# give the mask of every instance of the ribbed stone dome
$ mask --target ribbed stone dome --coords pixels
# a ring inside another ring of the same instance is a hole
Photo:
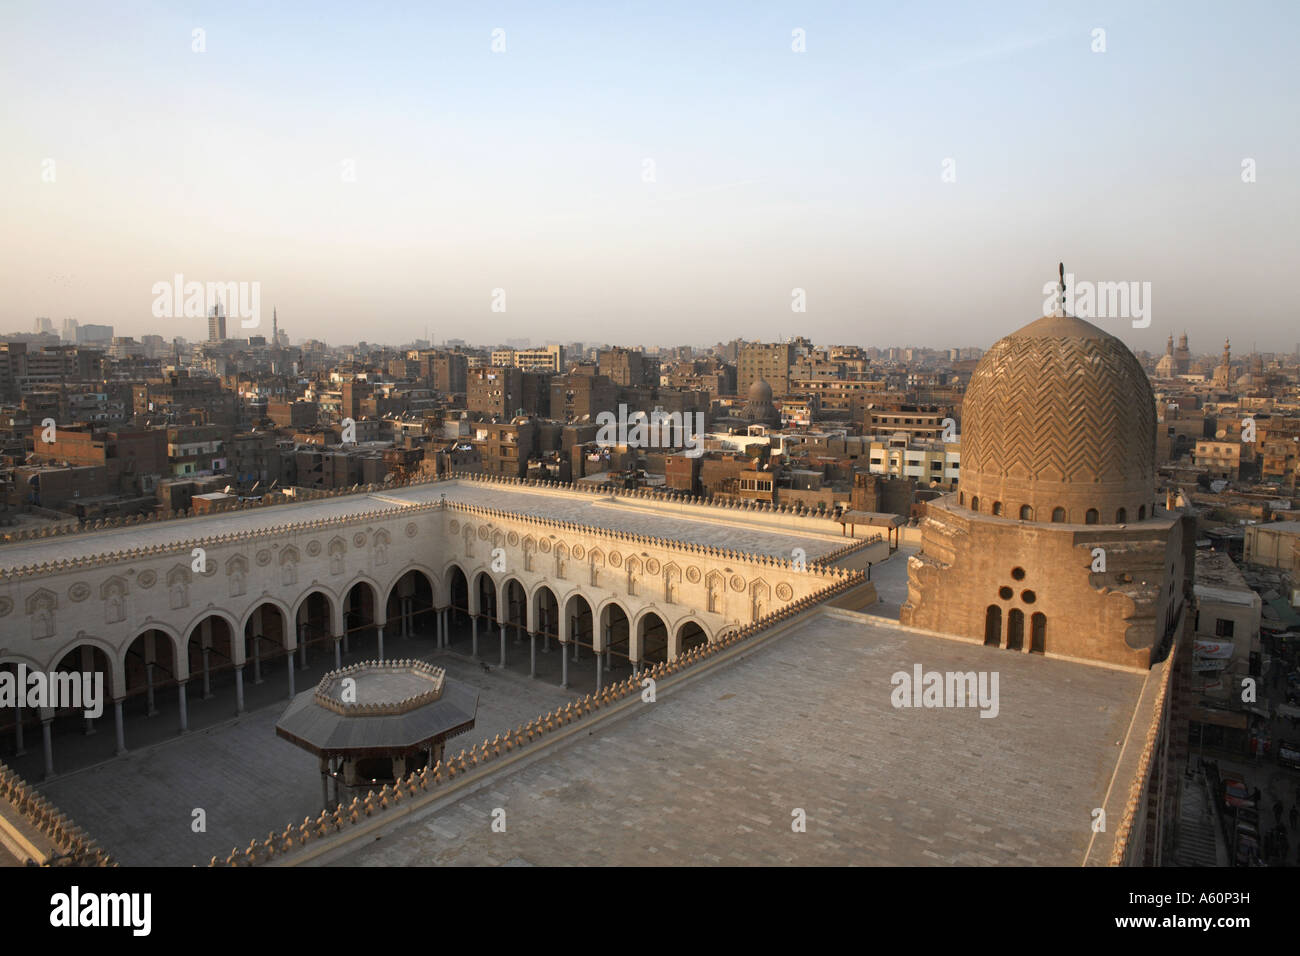
[[[1112,524],[1134,521],[1153,515],[1156,417],[1154,395],[1140,362],[1118,338],[1085,321],[1069,316],[1046,316],[997,342],[978,363],[963,401],[959,492],[960,503],[980,512],[1043,522]]]
[[[748,391],[747,401],[750,403],[771,404],[773,400],[773,391],[771,385],[761,377],[754,380]]]

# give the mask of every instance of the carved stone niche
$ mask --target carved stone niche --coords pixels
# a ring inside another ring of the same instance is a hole
[[[25,612],[31,619],[31,631],[33,639],[43,639],[53,637],[55,625],[55,614],[58,604],[58,598],[53,592],[45,588],[41,588],[29,596],[25,604]]]

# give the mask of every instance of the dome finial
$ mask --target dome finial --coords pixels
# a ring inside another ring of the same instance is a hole
[[[1065,278],[1063,262],[1058,263],[1059,281],[1059,285],[1061,294],[1060,315],[1066,316],[1065,305]]]

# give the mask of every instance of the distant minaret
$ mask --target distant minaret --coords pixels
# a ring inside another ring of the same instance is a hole
[[[1216,368],[1213,376],[1212,383],[1215,387],[1226,388],[1230,387],[1232,383],[1231,372],[1231,360],[1230,341],[1225,339],[1224,348],[1221,365]]]
[[[278,347],[278,316],[275,307],[273,307],[273,324],[272,347]]]

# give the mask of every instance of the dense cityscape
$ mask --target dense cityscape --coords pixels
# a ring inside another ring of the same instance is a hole
[[[967,945],[1023,874],[1031,898],[1002,921],[1014,939],[1166,928],[1226,934],[1285,922],[1283,869],[1300,866],[1300,325],[1288,284],[1300,246],[1295,104],[1294,5],[1034,5],[575,4],[415,5],[95,5],[63,0],[6,9],[0,51],[7,91],[0,156],[0,460],[0,882],[11,928],[300,942],[311,919],[332,946],[402,942],[467,922],[442,896],[492,897],[493,933],[538,898],[558,920],[587,913],[569,894],[514,893],[515,868],[608,868],[635,907],[671,875],[671,901],[746,910],[757,892],[798,913],[804,869],[876,868],[871,879],[817,892],[820,928],[900,924],[910,945]]]

